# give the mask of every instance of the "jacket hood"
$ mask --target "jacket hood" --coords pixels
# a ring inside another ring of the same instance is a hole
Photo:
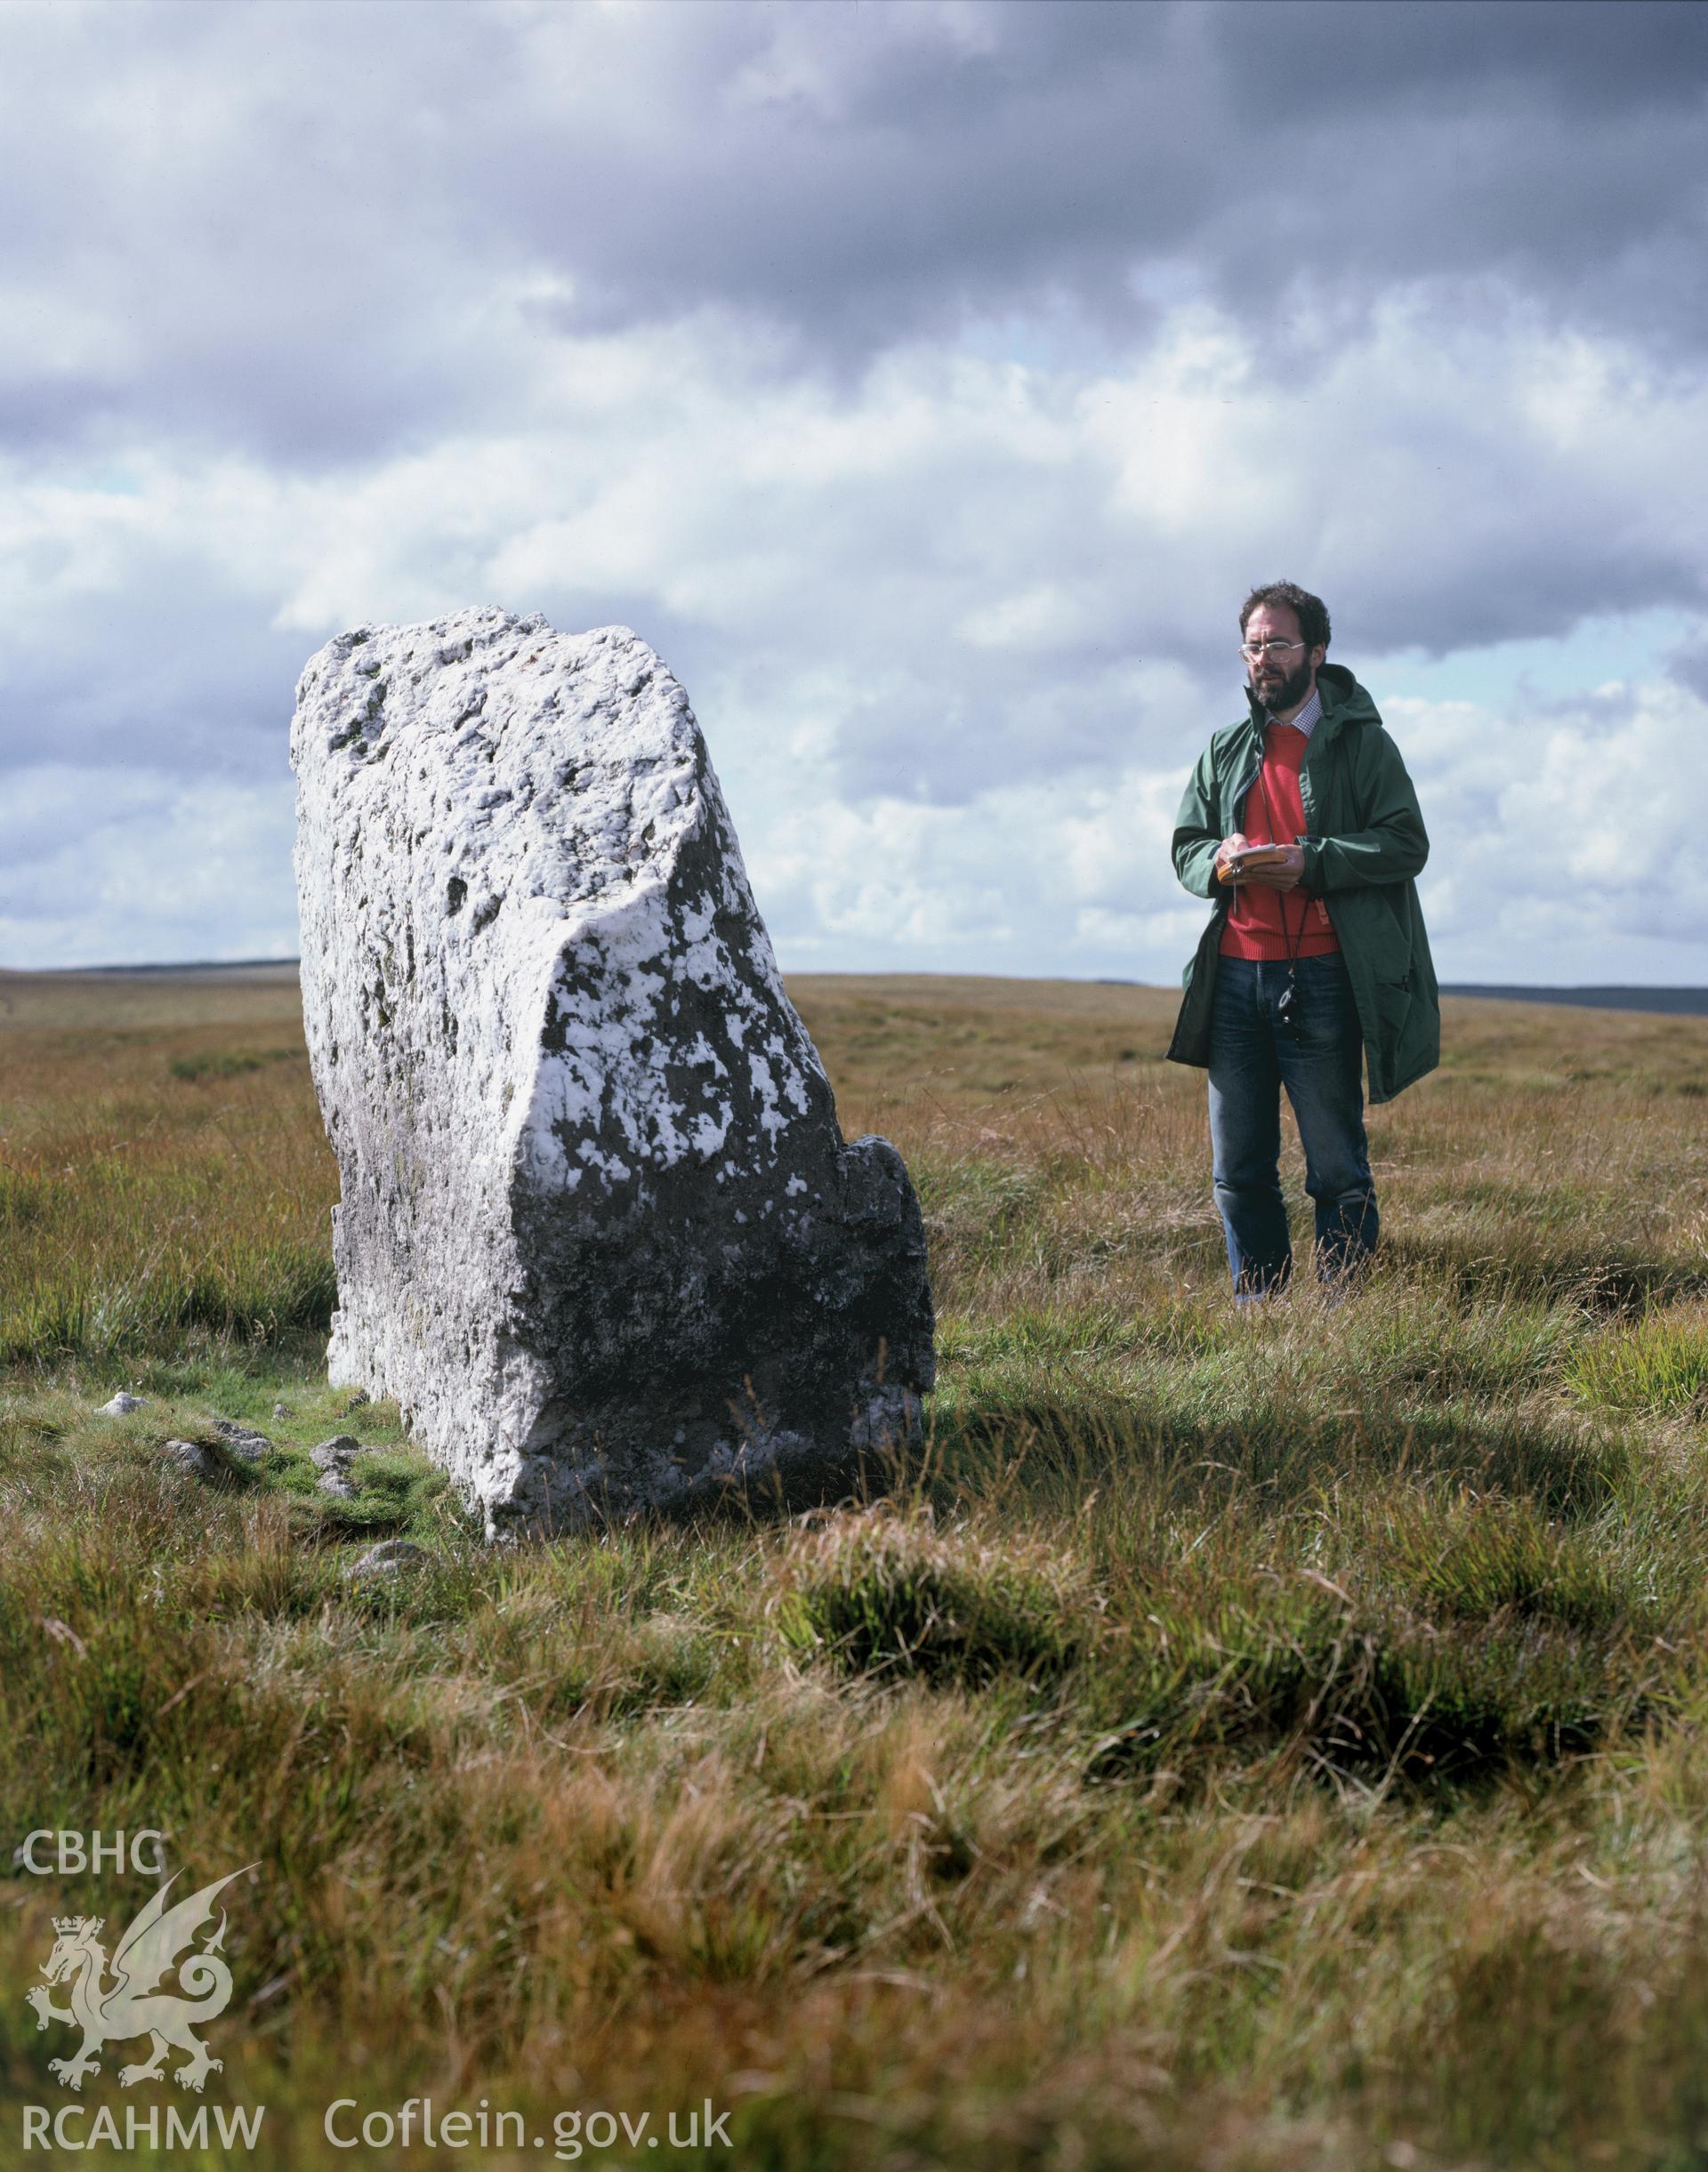
[[[1324,722],[1337,730],[1351,725],[1371,723],[1380,726],[1382,720],[1374,700],[1347,668],[1326,662],[1317,669],[1317,685],[1322,699]],[[1253,688],[1246,687],[1248,707],[1253,723],[1261,728],[1267,713]]]

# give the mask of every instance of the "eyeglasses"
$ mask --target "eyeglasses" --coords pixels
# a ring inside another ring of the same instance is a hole
[[[1261,643],[1245,642],[1240,645],[1240,653],[1248,662],[1255,662],[1261,658],[1278,662],[1292,651],[1305,647],[1303,640],[1289,641],[1273,640]]]

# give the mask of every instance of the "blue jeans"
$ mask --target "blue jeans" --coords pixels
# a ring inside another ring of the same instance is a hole
[[[1245,1299],[1283,1287],[1292,1273],[1292,1248],[1279,1178],[1279,1091],[1286,1087],[1305,1154],[1308,1192],[1315,1205],[1317,1274],[1329,1281],[1356,1269],[1376,1246],[1379,1220],[1363,1120],[1362,1034],[1343,959],[1333,953],[1298,961],[1290,1024],[1277,1008],[1290,980],[1287,963],[1220,957],[1213,995],[1209,1089],[1215,1198],[1223,1220],[1236,1295]]]

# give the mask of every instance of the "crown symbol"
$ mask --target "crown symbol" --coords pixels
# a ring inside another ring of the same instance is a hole
[[[90,1919],[72,1917],[52,1919],[52,1927],[56,1934],[68,1935],[75,1933],[87,1927],[92,1935],[99,1935],[104,1926],[104,1919]]]

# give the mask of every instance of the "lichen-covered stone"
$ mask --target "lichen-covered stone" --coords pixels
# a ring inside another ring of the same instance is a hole
[[[361,1583],[398,1578],[406,1571],[425,1565],[431,1558],[425,1549],[406,1539],[393,1539],[379,1542],[342,1569],[342,1575],[345,1581]]]
[[[419,627],[362,627],[327,644],[304,670],[293,735],[305,1019],[317,1087],[342,1179],[334,1231],[340,1298],[329,1355],[331,1380],[397,1399],[413,1432],[487,1510],[490,1529],[547,1526],[696,1497],[725,1478],[777,1471],[795,1486],[834,1483],[860,1453],[910,1434],[932,1378],[932,1319],[920,1211],[900,1156],[882,1138],[843,1142],[824,1067],[783,989],[701,735],[682,689],[640,638],[620,627],[567,637],[534,619],[481,609]]]
[[[326,1471],[343,1469],[361,1450],[361,1444],[353,1436],[339,1435],[321,1443],[310,1451],[310,1461],[317,1469]]]
[[[216,1419],[212,1422],[212,1430],[218,1436],[229,1452],[249,1463],[262,1463],[275,1452],[275,1444],[270,1437],[260,1432],[233,1420]]]

